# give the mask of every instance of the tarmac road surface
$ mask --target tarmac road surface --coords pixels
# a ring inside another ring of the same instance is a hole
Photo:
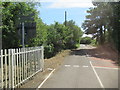
[[[55,71],[49,78],[42,86],[41,88],[118,88],[118,68],[116,67],[111,67],[112,63],[104,60],[103,61],[97,60],[95,60],[91,58],[89,58],[89,54],[88,56],[87,51],[85,49],[91,48],[85,45],[81,45],[79,49],[78,50],[74,50],[69,56],[65,57],[64,63],[62,64],[58,70],[55,70]]]

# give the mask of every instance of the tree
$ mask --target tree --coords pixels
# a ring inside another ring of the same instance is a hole
[[[86,19],[85,22],[83,24],[83,28],[84,28],[86,33],[89,34],[93,34],[94,38],[95,36],[97,40],[95,41],[98,41],[99,44],[103,44],[105,41],[106,28],[109,24],[109,18],[110,20],[109,16],[110,17],[109,15],[111,15],[112,10],[108,9],[109,7],[110,6],[106,3],[101,3],[97,4],[97,7],[91,8],[89,9],[91,10],[86,11],[90,14],[86,16],[87,21]]]
[[[120,32],[120,2],[116,2],[114,3],[110,3],[110,4],[113,9],[113,13],[112,14],[113,16],[111,22],[111,29],[112,29],[111,34],[112,42],[114,43],[113,46],[114,44],[120,53],[120,39],[119,41],[120,35],[119,36]]]
[[[100,45],[101,43],[101,45],[107,42],[108,44],[109,42],[112,46],[112,44],[117,47],[117,48],[120,52],[120,43],[118,39],[119,38],[120,38],[119,36],[120,30],[119,31],[120,25],[120,2],[114,2],[116,3],[110,2],[101,2],[97,3],[99,2],[95,3],[96,2],[92,3],[97,7],[91,8],[87,11],[90,14],[86,16],[86,19],[88,20],[85,20],[82,26],[84,29],[87,35],[88,34],[93,34],[93,38],[94,36]]]
[[[45,49],[45,57],[49,58],[50,57],[54,55],[58,52],[64,49],[73,48],[75,48],[77,43],[78,45],[80,40],[80,39],[82,35],[82,32],[80,28],[77,25],[76,26],[74,21],[68,21],[66,26],[63,24],[59,24],[61,23],[56,22],[53,24],[49,25],[45,25],[40,18],[37,22],[37,34],[36,38],[33,39],[34,45],[35,46],[39,45],[43,45]]]
[[[68,27],[68,31],[69,30],[68,32],[71,34],[68,36],[71,36],[71,38],[68,38],[71,40],[68,40],[68,45],[73,45],[70,47],[75,47],[75,45],[80,43],[80,40],[83,34],[83,33],[80,28],[80,26],[79,28],[76,24],[75,26],[75,22],[72,20],[66,22],[66,24],[67,22],[66,27]]]
[[[33,13],[34,13],[34,17],[37,16],[37,12],[35,8],[33,7],[35,7],[35,3],[31,4],[32,3],[28,3],[22,2],[23,3],[9,2],[2,2],[2,45],[3,43],[2,47],[3,46],[2,48],[15,48],[20,46],[20,41],[18,37],[18,32],[17,27],[21,22],[20,23],[21,17],[22,16],[27,16]],[[26,22],[28,22],[28,20],[23,20]]]

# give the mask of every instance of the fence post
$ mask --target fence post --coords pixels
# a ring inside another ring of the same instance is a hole
[[[18,56],[19,52],[18,54],[18,49],[16,49],[17,58],[16,61],[16,67],[17,77],[17,81],[16,79],[18,85],[19,81],[19,67]]]
[[[7,88],[8,85],[10,89],[11,88],[14,89],[20,81],[20,83],[24,83],[23,82],[21,82],[27,78],[27,77],[29,78],[34,75],[39,71],[38,69],[38,65],[41,71],[41,68],[43,72],[44,68],[44,47],[42,46],[38,48],[37,47],[33,48],[24,49],[26,48],[23,49],[25,50],[21,49],[9,49],[7,50],[9,51],[5,50],[5,53],[2,51],[4,50],[0,50],[0,65],[1,65],[0,67],[1,71],[0,69],[1,75],[1,81],[0,83],[2,88]],[[3,68],[4,64],[3,60],[5,59],[5,75],[4,77],[4,73]],[[33,67],[35,71],[33,72],[32,68],[33,70]],[[34,68],[33,65],[33,61],[34,63]],[[2,54],[6,54],[4,55]],[[30,73],[28,72],[30,71]],[[30,66],[29,65],[30,63]],[[41,65],[39,65],[38,64],[39,64]],[[30,70],[29,69],[30,67]]]
[[[8,69],[7,64],[7,50],[5,48],[4,52],[5,58],[5,88],[7,88],[7,67]]]
[[[9,49],[8,51],[9,59],[8,57],[9,61],[9,88],[11,88],[11,74],[12,76],[11,71],[11,59],[12,61],[11,56],[11,49]]]
[[[11,88],[14,88],[14,49],[10,49],[12,50],[12,54],[11,52],[12,55],[11,66]]]
[[[41,46],[42,53],[41,54],[42,66],[42,72],[44,69],[44,48],[45,47]]]
[[[20,47],[18,51],[19,55],[19,75],[20,79],[19,77],[19,82],[21,82],[21,50]]]
[[[4,84],[3,81],[3,50],[1,50],[1,87],[2,89],[4,85],[2,84]]]

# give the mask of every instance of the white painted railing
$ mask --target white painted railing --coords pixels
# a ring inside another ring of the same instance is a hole
[[[6,50],[8,49],[2,50],[0,52],[0,88],[14,88],[18,87],[24,82],[33,76],[40,71],[42,71],[44,67],[44,50],[43,46],[39,47],[35,47],[23,48],[14,49],[10,49]]]

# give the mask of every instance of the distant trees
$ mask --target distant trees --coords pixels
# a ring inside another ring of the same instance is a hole
[[[52,56],[56,54],[58,52],[64,49],[66,49],[70,48],[68,49],[75,48],[77,43],[78,44],[79,44],[81,36],[82,36],[82,32],[80,28],[76,25],[75,26],[75,22],[71,20],[72,21],[68,21],[66,27],[63,22],[63,24],[61,24],[57,22],[54,22],[56,23],[50,25],[46,25],[43,23],[44,24],[39,24],[38,27],[41,27],[37,29],[37,36],[34,40],[34,45],[44,45],[45,49],[45,55],[47,58]]]
[[[100,3],[93,2],[93,4],[97,7],[91,8],[86,12],[90,14],[86,16],[86,20],[84,22],[82,26],[84,29],[86,34],[92,34],[95,39],[96,37],[96,42],[99,44],[110,43],[115,45],[120,52],[120,41],[117,39],[120,38],[120,34],[119,36],[120,30],[119,31],[120,25],[120,2],[98,2]]]
[[[69,45],[72,45],[73,42],[76,46],[77,43],[80,43],[80,40],[83,34],[83,33],[80,28],[76,25],[74,24],[76,23],[72,20],[71,20],[66,23],[67,28],[68,27],[70,33],[71,31],[71,36],[72,34],[71,39],[72,40],[68,40],[72,42],[67,44]]]

